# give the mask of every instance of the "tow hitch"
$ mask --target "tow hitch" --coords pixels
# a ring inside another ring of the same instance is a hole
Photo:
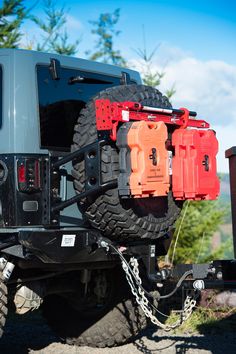
[[[192,264],[190,265],[186,264],[182,265],[178,265],[174,268],[173,273],[173,278],[179,278],[188,270],[192,272],[192,279],[185,280],[183,283],[184,289],[194,289],[198,290],[211,289],[236,289],[236,260],[235,259],[231,260],[216,260],[209,263],[203,264]]]
[[[201,290],[208,289],[236,289],[236,260],[217,260],[203,264],[180,264],[171,269],[167,268],[159,269],[156,262],[156,245],[151,245],[133,246],[128,249],[125,247],[117,247],[107,239],[101,238],[98,242],[98,246],[105,249],[106,253],[117,254],[120,258],[125,275],[132,292],[137,302],[141,307],[145,314],[154,324],[167,331],[171,330],[179,326],[190,317],[195,306]],[[180,313],[180,317],[175,323],[171,325],[163,323],[157,318],[158,313],[163,315],[156,306],[155,299],[162,300],[172,297],[180,289],[182,289],[182,294],[187,294],[183,302],[183,307]],[[175,286],[173,290],[169,293],[161,296],[158,291],[148,292],[144,287],[139,272],[139,267],[141,263],[145,266],[146,274],[150,282],[159,290],[167,280],[174,282]],[[130,252],[132,255],[128,262],[127,257]]]

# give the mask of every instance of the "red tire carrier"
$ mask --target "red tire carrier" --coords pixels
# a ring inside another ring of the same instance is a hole
[[[185,108],[175,109],[170,108],[166,109],[155,107],[144,106],[137,102],[111,102],[107,99],[101,99],[95,101],[98,137],[107,137],[116,144],[119,149],[120,174],[118,178],[118,189],[121,197],[143,198],[147,197],[166,196],[171,190],[175,199],[180,200],[215,200],[219,194],[219,182],[216,169],[216,157],[218,150],[218,142],[214,132],[206,121],[196,119],[196,113],[189,111]]]

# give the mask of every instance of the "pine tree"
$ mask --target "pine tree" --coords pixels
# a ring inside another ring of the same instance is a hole
[[[186,201],[180,217],[176,223],[176,228],[168,255],[170,263],[200,263],[215,259],[223,256],[225,251],[230,246],[227,244],[223,245],[213,252],[211,250],[212,237],[214,233],[223,222],[227,210],[219,207],[218,201]]]
[[[79,39],[73,43],[68,43],[68,35],[66,29],[66,12],[64,7],[57,8],[57,2],[54,0],[44,0],[44,12],[46,16],[45,20],[40,18],[36,16],[31,17],[34,23],[41,29],[42,33],[42,37],[41,42],[37,43],[36,50],[40,51],[44,51],[68,55],[74,55],[78,49]]]
[[[92,33],[98,36],[95,52],[91,54],[91,52],[87,52],[91,60],[97,60],[102,62],[116,65],[125,66],[126,62],[119,50],[114,50],[114,37],[117,37],[120,33],[120,31],[116,30],[115,27],[119,20],[120,16],[120,9],[116,9],[113,13],[104,13],[100,15],[98,21],[89,21],[94,27]]]
[[[165,75],[164,71],[153,70],[153,59],[156,53],[159,46],[157,46],[149,53],[147,49],[145,31],[144,26],[143,28],[143,49],[137,48],[139,49],[135,49],[136,54],[138,55],[141,60],[142,70],[142,78],[145,85],[155,87],[157,88],[161,83],[161,81]],[[173,84],[172,87],[165,92],[165,94],[169,100],[175,93],[175,88]]]
[[[4,0],[0,9],[0,48],[17,48],[22,37],[21,26],[23,22],[27,17],[28,13],[24,5],[24,0]]]

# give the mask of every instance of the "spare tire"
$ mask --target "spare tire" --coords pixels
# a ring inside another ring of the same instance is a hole
[[[130,241],[140,239],[155,239],[162,236],[172,229],[181,209],[182,203],[174,201],[171,191],[167,197],[142,198],[136,199],[121,199],[118,193],[118,189],[114,188],[94,197],[90,197],[85,199],[79,203],[79,208],[86,217],[92,226],[100,230],[103,234],[111,239],[119,241]],[[81,112],[76,125],[73,140],[72,151],[78,150],[87,144],[92,143],[98,139],[97,135],[94,100],[98,99],[108,99],[113,102],[132,101],[139,102],[144,105],[155,106],[168,109],[171,105],[166,97],[154,88],[142,85],[137,85],[133,85],[115,86],[102,91],[89,102]],[[118,149],[114,143],[102,147],[101,158],[101,171],[103,183],[117,178],[119,174],[119,168]],[[76,191],[80,193],[84,190],[85,180],[85,173],[84,162],[74,162],[73,167],[74,187]]]

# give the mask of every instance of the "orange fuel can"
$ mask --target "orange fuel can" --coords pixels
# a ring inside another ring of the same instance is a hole
[[[123,124],[118,131],[117,140],[117,144],[120,148],[120,152],[119,156],[120,160],[120,175],[118,179],[118,186],[120,194],[123,195],[132,196],[136,198],[141,198],[153,196],[165,196],[168,194],[170,187],[169,164],[169,155],[165,145],[168,135],[166,126],[164,122],[156,122],[138,121],[136,122]]]

